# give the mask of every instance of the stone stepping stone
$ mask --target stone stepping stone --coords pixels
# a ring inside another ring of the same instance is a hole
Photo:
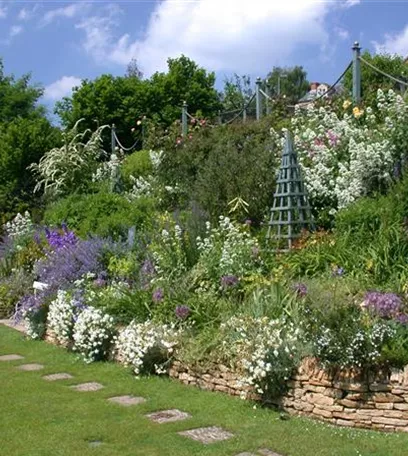
[[[43,375],[43,379],[49,381],[55,381],[68,379],[72,379],[73,377],[73,376],[67,373],[54,373],[56,374],[52,374],[44,376]]]
[[[243,452],[236,455],[237,456],[257,456],[256,454],[247,452]]]
[[[168,410],[160,411],[146,415],[149,419],[159,424],[171,422],[181,421],[186,419],[191,418],[191,415],[185,412],[181,411],[177,409]]]
[[[108,398],[109,402],[118,404],[127,407],[140,404],[146,402],[146,399],[142,397],[136,397],[129,395],[123,395],[125,396],[120,396]]]
[[[104,388],[104,386],[96,382],[87,382],[89,383],[85,383],[71,386],[71,388],[77,391],[84,392],[92,392],[97,391],[103,388]]]
[[[44,365],[40,364],[33,363],[31,364],[25,364],[15,367],[18,369],[24,371],[38,371],[44,369]]]
[[[89,447],[94,448],[101,446],[104,443],[100,440],[93,440],[88,442],[89,446]]]
[[[209,444],[214,443],[232,438],[235,435],[219,427],[213,426],[212,427],[200,428],[190,430],[186,431],[180,432],[178,434],[192,439],[200,442],[204,444]]]
[[[10,354],[6,355],[1,355],[0,357],[0,361],[11,361],[24,359],[24,357],[17,354]]]
[[[282,456],[282,455],[272,451],[273,450],[265,449],[261,449],[257,451],[259,452],[258,453],[263,456]]]

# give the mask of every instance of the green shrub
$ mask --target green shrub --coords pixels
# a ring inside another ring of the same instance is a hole
[[[194,201],[215,220],[221,215],[227,215],[231,208],[228,203],[238,197],[249,203],[248,212],[245,217],[257,222],[262,221],[270,208],[275,187],[275,176],[280,157],[274,140],[269,133],[269,125],[265,122],[260,122],[201,129],[182,141],[170,135],[165,146],[162,161],[158,171],[158,177],[164,186],[180,189],[177,204],[184,208],[189,202]]]
[[[126,157],[122,165],[121,169],[122,173],[122,178],[127,189],[133,185],[129,176],[138,177],[146,177],[153,173],[153,166],[150,157],[150,152],[146,150],[142,150],[134,153]]]
[[[83,195],[72,195],[55,203],[46,210],[44,217],[44,222],[49,225],[60,225],[63,221],[80,236],[85,237],[91,234],[106,237],[111,237],[115,239],[126,235],[129,228],[135,225],[139,232],[149,226],[154,209],[152,201],[145,199],[140,199],[130,202],[127,199],[120,195],[112,193],[102,192],[102,193]]]

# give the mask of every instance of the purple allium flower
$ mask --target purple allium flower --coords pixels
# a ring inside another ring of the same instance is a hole
[[[98,277],[94,282],[93,282],[96,287],[101,288],[105,287],[107,283],[103,278]]]
[[[155,303],[159,303],[159,302],[163,301],[164,297],[164,293],[162,289],[160,287],[153,292],[152,298]]]
[[[335,266],[332,270],[332,276],[335,277],[342,277],[344,275],[345,271],[342,267]]]
[[[252,257],[256,258],[259,257],[260,253],[260,250],[258,246],[253,246],[251,250],[251,253]]]
[[[402,302],[401,298],[397,295],[393,293],[386,293],[373,291],[366,293],[363,305],[367,309],[377,315],[383,318],[396,318],[401,315],[402,307]]]
[[[306,296],[308,292],[307,286],[305,284],[301,283],[296,283],[294,284],[293,284],[292,288],[296,294],[297,296],[302,298]]]
[[[229,288],[234,287],[238,284],[239,280],[237,276],[233,275],[226,275],[228,276],[223,276],[221,279],[221,284],[223,288]]]
[[[175,312],[176,317],[180,319],[181,320],[183,320],[187,319],[191,312],[190,308],[188,306],[182,305],[176,307]]]
[[[396,321],[402,324],[403,325],[407,325],[408,327],[408,315],[406,314],[401,314],[396,317]]]

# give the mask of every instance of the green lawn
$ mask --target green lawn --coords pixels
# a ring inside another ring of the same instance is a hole
[[[79,456],[93,455],[148,456],[235,455],[241,452],[255,452],[260,448],[268,448],[286,456],[330,456],[341,455],[400,456],[408,454],[408,434],[385,434],[331,427],[320,423],[300,418],[280,419],[279,413],[267,409],[253,408],[253,404],[221,394],[206,392],[163,378],[136,379],[122,366],[106,363],[85,364],[72,354],[43,342],[28,341],[20,333],[0,325],[0,354],[21,354],[25,360],[0,362],[1,397],[0,402],[0,454],[10,456]],[[204,426],[220,426],[236,435],[230,440],[206,446],[181,436],[176,432]],[[192,419],[175,423],[157,424],[150,422],[144,415],[148,412],[176,408],[191,413]],[[146,397],[146,403],[127,408],[105,401],[109,397],[129,394]],[[75,392],[67,386],[95,380],[106,387],[98,392]],[[73,379],[54,382],[48,382],[42,379],[43,374],[65,372],[75,375]],[[17,370],[16,366],[25,363],[40,363],[46,365],[43,371],[25,372]],[[104,444],[93,448],[88,443],[100,439]]]

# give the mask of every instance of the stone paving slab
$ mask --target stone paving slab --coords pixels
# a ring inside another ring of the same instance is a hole
[[[186,419],[191,418],[191,415],[185,412],[181,411],[177,409],[170,409],[172,410],[167,410],[155,412],[150,414],[146,415],[149,419],[159,424],[171,422],[181,421]]]
[[[67,373],[57,373],[48,375],[41,377],[45,380],[50,381],[55,381],[69,379],[75,378],[73,376]]]
[[[268,449],[261,449],[257,451],[259,452],[258,453],[263,456],[283,456],[279,454]]]
[[[16,354],[8,354],[6,355],[1,355],[0,357],[0,361],[12,361],[24,359],[24,357],[20,355]]]
[[[33,363],[31,364],[25,364],[15,367],[19,370],[26,371],[38,371],[44,369],[44,365],[40,364]]]
[[[94,441],[89,441],[88,443],[91,448],[95,448],[100,446],[104,443],[102,441],[98,440],[92,440]]]
[[[204,444],[209,444],[214,443],[232,438],[235,435],[221,428],[216,426],[211,426],[213,427],[199,428],[186,431],[180,432],[178,434],[192,439],[200,442]]]
[[[0,319],[0,324],[4,324],[3,325],[11,328],[23,333],[27,333],[25,332],[27,331],[25,325],[22,323],[15,323],[14,320],[10,319],[2,319],[1,321]]]
[[[103,388],[104,388],[104,386],[96,382],[87,382],[89,383],[85,383],[71,386],[71,388],[77,391],[84,392],[92,392],[97,391]]]
[[[127,407],[140,404],[146,402],[146,399],[142,397],[135,397],[131,395],[123,395],[125,396],[120,396],[108,398],[109,402],[118,404],[123,406],[127,406]]]
[[[237,456],[257,456],[256,454],[247,452],[243,452],[236,455]]]

